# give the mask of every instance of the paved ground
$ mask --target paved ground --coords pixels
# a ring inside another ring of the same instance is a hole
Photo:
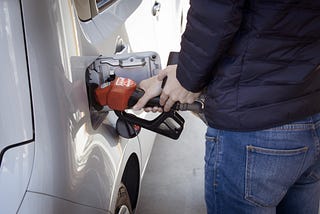
[[[183,133],[178,141],[172,140],[162,136],[157,137],[145,175],[142,185],[140,203],[135,214],[202,214],[206,213],[204,201],[204,191],[203,187],[204,175],[204,163],[203,159],[204,153],[204,134],[206,130],[204,123],[189,112],[183,112],[182,114],[186,121]]]

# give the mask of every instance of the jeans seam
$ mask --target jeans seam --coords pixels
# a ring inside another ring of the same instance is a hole
[[[216,140],[215,147],[216,145],[215,154],[214,169],[214,186],[217,186],[217,181],[216,183],[218,171],[218,158],[219,150],[218,152],[219,148],[219,144]]]
[[[251,192],[251,183],[246,181],[249,179],[249,180],[252,179],[248,177],[250,176],[249,170],[250,172],[249,165],[250,164],[248,164],[250,160],[248,159],[250,159],[249,155],[249,151],[248,147],[249,147],[247,144],[246,148],[247,146],[246,153],[246,162],[245,166],[246,164],[245,168],[246,170],[245,174],[246,172],[245,177],[245,198],[249,199],[250,198],[249,196],[249,192]],[[250,202],[252,201],[251,199]]]
[[[317,121],[319,122],[315,124],[315,128],[313,129],[313,133],[312,135],[314,140],[315,150],[314,161],[316,161],[318,156],[319,156],[320,152],[320,142],[319,137],[320,137],[317,132],[318,125],[320,129],[320,121]]]
[[[213,178],[211,185],[213,185],[213,196],[214,204],[217,204],[217,192],[218,194],[217,187],[216,179],[217,175],[217,162],[218,158],[217,155],[218,145],[218,134],[220,133],[216,133],[213,135],[208,134],[210,133],[206,133],[205,138],[207,142],[212,144],[212,148],[213,147],[208,155],[209,155],[208,159],[205,161],[208,161],[208,164],[212,162],[213,161],[213,165],[210,164],[210,167],[213,167]],[[218,209],[215,205],[215,212],[216,214]],[[213,159],[212,158],[213,156]]]
[[[215,152],[215,156],[214,173],[214,189],[215,203],[217,204],[216,209],[216,213],[218,213],[218,210],[220,209],[220,205],[216,202],[218,202],[217,197],[219,191],[218,190],[219,180],[218,182],[219,175],[220,157],[221,143],[221,141],[219,137],[219,133],[217,133],[217,135],[215,139],[215,148],[216,146]]]
[[[277,131],[302,131],[309,130],[314,128],[314,125],[312,124],[289,124],[285,125],[277,127],[264,130],[265,131],[267,132],[272,131],[270,132]]]
[[[247,145],[247,151],[256,151],[262,154],[269,154],[267,155],[274,154],[282,154],[282,155],[286,154],[290,155],[299,154],[302,152],[300,151],[304,151],[308,150],[308,146],[307,148],[306,146],[301,148],[288,150],[274,149],[269,149],[265,148],[255,147],[251,145]]]
[[[251,175],[249,167],[250,157],[252,158],[253,157],[249,155],[250,147],[252,147],[251,145],[247,145],[246,153],[246,169],[245,184],[246,182],[245,189],[245,199],[246,199],[251,203],[252,203],[257,206],[262,207],[263,207],[263,205],[253,200],[253,199],[250,193],[251,191],[251,182],[248,182],[248,180],[251,180],[250,174]]]

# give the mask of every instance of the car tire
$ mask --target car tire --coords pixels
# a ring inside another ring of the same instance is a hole
[[[126,186],[122,183],[121,182],[120,188],[119,186],[117,201],[116,200],[115,214],[133,214],[132,208],[131,205],[130,197],[127,190]]]

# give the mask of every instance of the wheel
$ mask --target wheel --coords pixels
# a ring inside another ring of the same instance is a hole
[[[133,214],[132,208],[131,205],[130,198],[125,185],[122,182],[119,188],[118,194],[115,211],[115,214]]]

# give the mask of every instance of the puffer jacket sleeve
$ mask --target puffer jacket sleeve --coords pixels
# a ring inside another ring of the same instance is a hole
[[[177,78],[178,80],[184,88],[192,92],[199,92],[207,85],[214,75],[212,69],[219,58],[226,50],[240,26],[243,12],[243,6],[246,0],[190,0],[190,7],[187,18],[187,25],[181,41],[181,49],[179,57],[179,61],[177,71]]]

